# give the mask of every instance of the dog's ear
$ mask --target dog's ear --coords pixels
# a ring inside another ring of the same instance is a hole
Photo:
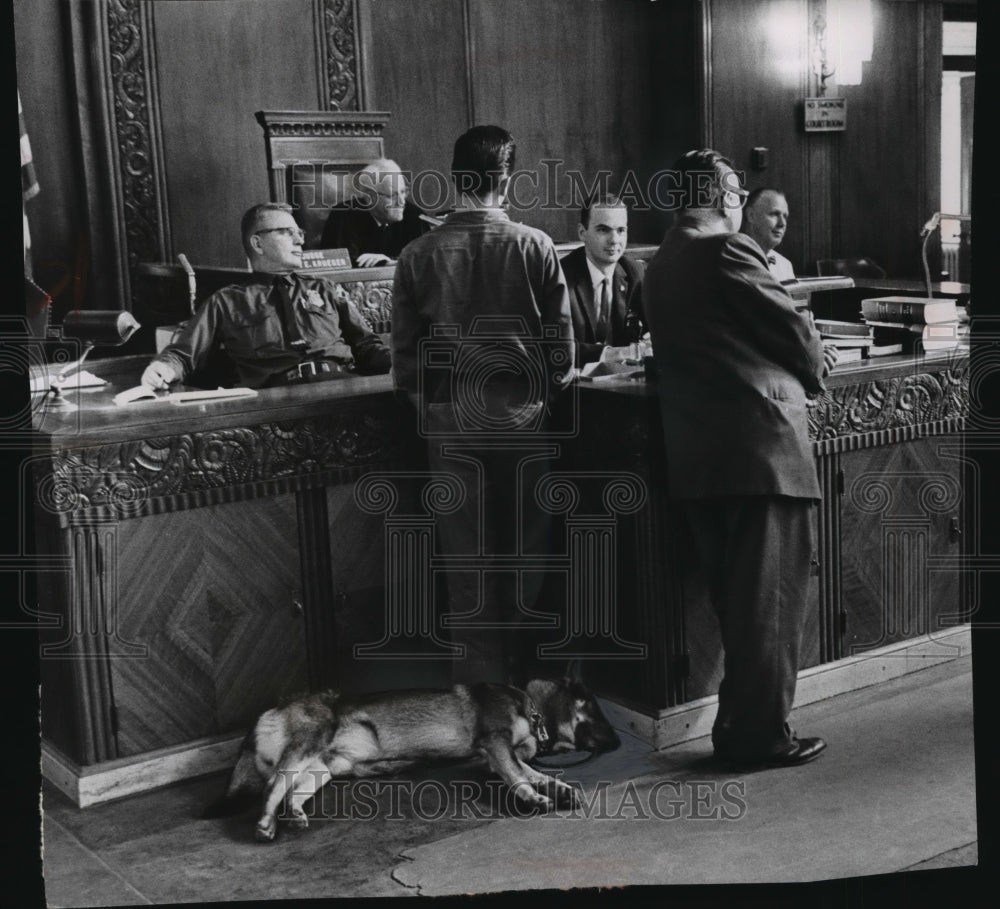
[[[564,678],[567,684],[578,683],[582,682],[582,667],[581,660],[579,658],[569,661],[566,669]]]

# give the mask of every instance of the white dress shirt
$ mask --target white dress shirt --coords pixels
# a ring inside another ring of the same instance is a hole
[[[794,270],[791,261],[773,249],[765,254],[771,274],[779,281],[795,280]]]

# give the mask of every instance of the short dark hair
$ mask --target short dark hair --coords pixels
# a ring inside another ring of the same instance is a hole
[[[262,220],[261,216],[266,212],[277,211],[293,213],[293,209],[290,204],[278,202],[268,202],[255,205],[246,211],[241,220],[241,236],[244,249],[249,256],[253,251],[250,245],[250,239],[258,229]]]
[[[703,194],[706,189],[722,187],[722,178],[727,171],[736,171],[733,163],[719,152],[708,148],[689,151],[680,157],[675,163],[673,169],[678,175],[682,210],[708,207],[707,200]],[[711,178],[707,185],[695,175],[711,174]]]
[[[625,202],[618,196],[609,193],[599,194],[589,197],[584,197],[583,203],[580,211],[579,222],[586,230],[589,226],[592,209],[596,207],[619,208],[627,208]]]
[[[779,188],[771,187],[760,187],[751,191],[747,197],[744,207],[744,209],[748,209],[754,206],[754,205],[764,193],[773,193],[783,198],[787,198],[785,192]]]
[[[481,196],[497,189],[502,178],[510,175],[514,167],[516,144],[511,134],[500,126],[482,125],[471,128],[456,140],[452,159],[452,177],[458,192]]]

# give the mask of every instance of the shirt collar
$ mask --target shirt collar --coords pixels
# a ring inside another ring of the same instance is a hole
[[[585,253],[585,259],[591,278],[592,285],[596,286],[606,278],[612,279],[617,263],[613,264],[604,272],[589,259]]]
[[[509,217],[504,209],[496,208],[483,208],[481,209],[465,209],[454,211],[447,215],[445,223],[450,224],[460,224],[481,223],[491,221],[510,221]]]

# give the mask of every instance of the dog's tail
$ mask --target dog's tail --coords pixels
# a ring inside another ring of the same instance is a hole
[[[206,807],[201,814],[203,818],[215,818],[228,816],[239,813],[252,804],[256,803],[263,790],[263,782],[256,766],[256,744],[255,730],[251,730],[243,742],[237,762],[233,769],[225,792]]]

